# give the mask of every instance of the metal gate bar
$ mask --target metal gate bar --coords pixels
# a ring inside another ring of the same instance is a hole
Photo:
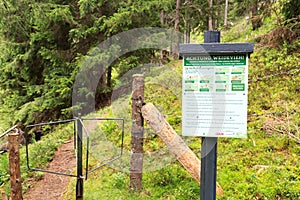
[[[82,162],[83,164],[82,155],[82,151],[83,147],[82,143],[83,139],[83,131],[86,136],[87,140],[86,155],[85,178],[87,180],[88,174],[109,164],[118,159],[123,155],[124,141],[124,119],[120,118],[82,118],[81,116],[71,119],[52,122],[42,123],[31,125],[25,126],[25,133],[26,155],[26,160],[28,169],[33,171],[37,171],[54,174],[72,177],[77,177],[76,190],[76,200],[83,200],[83,180],[84,178],[83,173],[83,169]],[[58,172],[48,170],[44,169],[35,168],[30,166],[29,157],[29,137],[28,130],[37,126],[54,125],[67,123],[74,122],[73,126],[74,132],[74,147],[77,163],[77,175]],[[95,168],[90,170],[88,169],[89,153],[89,144],[90,138],[89,133],[83,122],[83,121],[87,120],[110,121],[122,121],[121,146],[120,154],[101,165]]]
[[[88,160],[86,163],[86,178],[88,174],[109,164],[118,159],[122,157],[123,153],[124,143],[124,123],[125,123],[123,118],[82,118],[83,122],[84,120],[88,120],[107,121],[121,121],[122,125],[121,130],[122,131],[121,136],[121,147],[120,154],[108,161],[93,169],[89,170],[88,169]]]
[[[29,141],[29,137],[28,130],[29,128],[33,128],[38,126],[51,125],[61,124],[68,123],[74,121],[76,121],[76,119],[69,119],[67,120],[56,121],[54,122],[42,123],[31,125],[26,126],[25,129],[25,135],[26,153],[26,157],[27,165],[28,169],[33,171],[37,171],[54,174],[59,175],[67,176],[72,177],[77,177],[76,175],[52,171],[44,169],[35,168],[30,166],[29,157],[29,147],[28,149]]]

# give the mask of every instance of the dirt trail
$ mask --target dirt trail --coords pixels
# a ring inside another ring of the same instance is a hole
[[[36,182],[32,182],[28,191],[24,196],[24,200],[62,200],[62,197],[70,180],[73,178],[71,177],[63,176],[54,174],[44,173],[44,174],[41,180]],[[51,171],[67,173],[70,174],[76,167],[76,158],[74,154],[74,146],[73,139],[63,144],[58,148],[52,161],[47,169]]]

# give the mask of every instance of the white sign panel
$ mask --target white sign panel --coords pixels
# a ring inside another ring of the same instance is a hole
[[[248,83],[248,58],[247,54],[235,54],[233,55],[196,55],[189,56],[185,55],[183,60],[182,107],[182,135],[187,136],[218,137],[247,138],[247,105]]]

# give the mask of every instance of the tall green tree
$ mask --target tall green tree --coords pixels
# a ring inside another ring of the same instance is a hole
[[[73,68],[70,64],[71,59],[74,58],[70,50],[70,44],[68,40],[68,32],[75,23],[72,15],[71,6],[62,4],[55,4],[51,2],[40,2],[20,0],[21,1],[4,0],[1,6],[1,32],[4,38],[4,45],[6,52],[1,55],[1,61],[0,65],[1,71],[1,87],[6,89],[6,97],[3,101],[10,106],[19,110],[18,117],[21,121],[37,121],[42,120],[50,114],[55,118],[61,115],[63,106],[67,102],[71,102],[67,99],[70,94],[71,82],[69,75]]]
[[[101,61],[98,57],[90,55],[91,50],[103,41],[107,41],[111,36],[134,28],[145,27],[161,27],[175,29],[175,24],[178,31],[185,32],[188,36],[192,33],[197,33],[207,30],[210,10],[206,9],[208,5],[208,0],[188,0],[184,1],[164,0],[138,0],[134,1],[128,0],[121,1],[117,0],[32,0],[1,0],[0,5],[0,31],[2,52],[0,56],[0,87],[5,90],[5,95],[1,100],[9,107],[17,110],[16,121],[20,121],[26,124],[55,119],[62,117],[70,117],[71,113],[73,85],[77,72],[85,59],[89,59],[92,67]],[[96,89],[96,94],[91,93],[89,88],[81,88],[81,96],[88,96],[97,100],[100,106],[109,99],[115,83],[112,77],[113,71],[117,74],[116,78],[120,77],[132,68],[144,62],[148,63],[158,54],[156,49],[141,49],[116,58],[112,64],[103,66],[103,72],[97,72],[101,77]],[[116,51],[121,47],[113,46]]]
[[[168,26],[169,22],[163,25],[160,23],[161,17],[159,12],[163,10],[167,13],[173,12],[174,6],[173,1],[167,0],[154,1],[150,0],[142,1],[90,0],[69,1],[61,0],[44,0],[40,1],[34,0],[3,0],[0,4],[0,23],[1,45],[4,49],[0,57],[0,87],[6,91],[3,101],[6,105],[17,110],[17,120],[28,124],[42,121],[58,119],[63,116],[70,116],[71,112],[72,94],[73,83],[82,59],[95,46],[113,35],[133,28],[155,26],[153,27]],[[120,76],[128,70],[153,56],[151,50],[133,52],[115,61],[112,66],[105,66],[105,71],[97,88],[97,94],[100,99],[107,94],[109,99],[109,92],[113,86],[112,73],[112,68],[116,69]],[[125,68],[120,63],[130,66]]]

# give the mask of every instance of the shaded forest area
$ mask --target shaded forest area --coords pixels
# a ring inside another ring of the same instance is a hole
[[[2,52],[0,56],[0,87],[1,105],[0,112],[5,116],[9,116],[11,125],[17,123],[28,124],[71,117],[72,111],[72,91],[75,77],[83,59],[85,59],[92,48],[113,35],[135,28],[144,27],[160,27],[173,29],[186,34],[186,43],[190,42],[190,35],[199,35],[205,30],[227,29],[235,19],[241,16],[249,16],[246,20],[251,21],[253,30],[258,29],[262,24],[264,18],[272,14],[277,16],[277,29],[267,35],[257,38],[257,42],[268,42],[279,48],[285,43],[292,44],[299,36],[300,29],[299,16],[299,10],[300,4],[298,0],[233,0],[229,1],[213,0],[158,0],[138,0],[134,1],[102,0],[45,0],[41,1],[31,0],[0,0],[0,35]],[[145,49],[131,52],[118,59],[111,65],[105,66],[105,70],[98,84],[96,94],[89,94],[88,90],[81,95],[92,95],[96,102],[98,108],[108,105],[111,98],[111,93],[119,78],[129,70],[143,63],[150,63],[160,59],[159,51],[154,49]]]

